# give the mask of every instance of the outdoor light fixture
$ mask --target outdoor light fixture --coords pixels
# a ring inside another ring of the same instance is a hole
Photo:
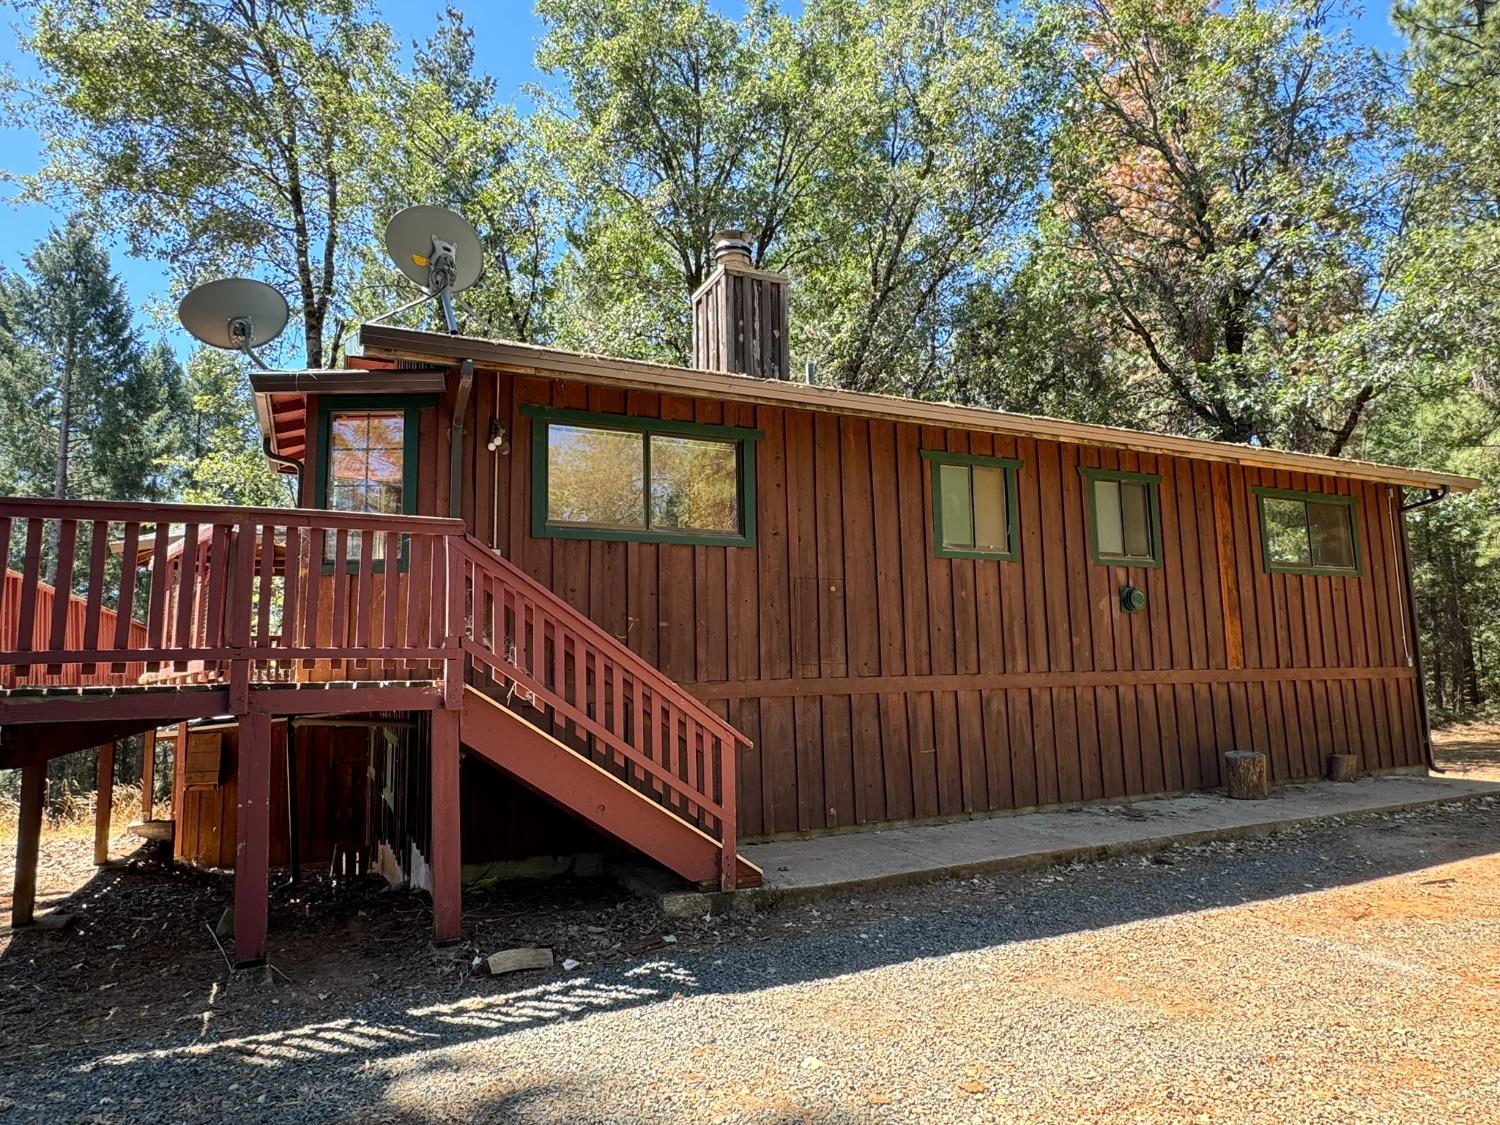
[[[487,447],[490,452],[497,452],[502,455],[507,455],[511,452],[506,429],[500,425],[497,418],[491,418]]]

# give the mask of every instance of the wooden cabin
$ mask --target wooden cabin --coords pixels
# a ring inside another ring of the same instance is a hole
[[[1362,772],[1421,770],[1429,753],[1403,515],[1411,503],[1479,483],[1447,474],[839,390],[791,378],[786,278],[752,269],[738,242],[723,242],[716,271],[694,297],[695,367],[677,367],[368,324],[346,369],[251,375],[268,456],[298,480],[298,510],[100,508],[20,499],[2,502],[5,530],[25,522],[24,582],[39,583],[40,547],[52,527],[106,526],[140,567],[119,590],[137,589],[149,644],[55,643],[0,654],[7,665],[146,660],[145,687],[134,697],[7,696],[0,704],[8,764],[47,754],[26,731],[95,714],[81,740],[141,724],[176,727],[177,850],[184,859],[236,869],[238,913],[260,911],[239,958],[263,956],[265,868],[347,854],[433,891],[440,939],[457,936],[459,866],[517,863],[558,870],[572,857],[625,847],[695,881],[744,887],[760,875],[735,852],[738,842],[1217,787],[1227,750],[1264,752],[1275,782],[1324,776],[1331,754],[1355,754]]]

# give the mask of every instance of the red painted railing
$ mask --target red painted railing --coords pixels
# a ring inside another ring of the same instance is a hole
[[[51,686],[112,685],[136,684],[145,670],[144,663],[126,664],[121,673],[98,667],[87,672],[78,664],[47,667],[26,677],[26,683]],[[110,608],[91,609],[87,601],[76,595],[68,595],[65,611],[65,647],[83,649],[89,618],[93,612],[99,615],[98,633],[115,636],[118,615]],[[19,614],[23,577],[20,572],[6,567],[4,574],[4,586],[0,593],[0,604],[4,611],[0,616],[0,651],[18,650]],[[56,611],[56,592],[52,584],[38,583],[35,593],[35,610],[30,643],[33,649],[46,648]],[[129,622],[127,629],[133,647],[144,646],[147,634],[145,626],[139,622]],[[18,685],[18,669],[13,666],[0,666],[0,689]]]
[[[519,711],[535,710],[540,728],[719,842],[726,889],[736,882],[735,772],[737,748],[749,741],[713,711],[559,597],[470,536],[459,520],[322,511],[0,498],[0,558],[20,557],[19,577],[0,586],[0,621],[15,621],[0,637],[0,676],[26,682],[75,670],[80,682],[170,684],[188,681],[227,683],[236,709],[255,682],[442,680],[446,705],[457,707],[470,666],[478,685]],[[74,596],[54,598],[46,580]]]
[[[462,521],[321,511],[0,498],[0,554],[9,558],[13,543],[20,553],[20,581],[4,587],[0,620],[15,618],[15,630],[0,647],[0,665],[28,678],[36,668],[78,667],[83,678],[144,664],[143,682],[197,679],[226,681],[432,679],[459,657],[455,633],[447,628],[448,543],[463,533]],[[71,590],[84,605],[81,627],[69,627],[68,608],[75,599],[46,599],[43,569],[54,588]]]
[[[513,708],[529,708],[550,720],[552,735],[720,842],[723,887],[733,888],[736,878],[735,772],[737,746],[750,744],[734,727],[561,598],[472,537],[455,541],[466,630],[462,644],[479,671],[489,675],[491,693],[507,699]]]

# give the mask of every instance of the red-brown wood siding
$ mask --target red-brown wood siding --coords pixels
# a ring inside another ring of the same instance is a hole
[[[475,533],[714,707],[756,742],[739,760],[740,834],[751,837],[1215,786],[1223,751],[1263,749],[1278,781],[1322,775],[1330,752],[1354,752],[1365,770],[1418,766],[1423,756],[1393,486],[1041,440],[619,389],[549,378],[480,372],[475,381],[464,459],[462,511]],[[757,451],[757,544],[751,548],[536,539],[530,535],[530,422],[519,414],[522,403],[761,428]],[[1020,558],[1013,562],[940,559],[933,554],[932,492],[924,448],[1018,458]],[[1262,568],[1256,485],[1357,496],[1362,577],[1269,575]],[[1163,567],[1106,567],[1092,563],[1082,465],[1160,474]],[[423,467],[447,465],[445,407],[424,430]],[[1117,592],[1127,582],[1146,589],[1149,605],[1140,615],[1121,612]],[[491,418],[510,436],[508,455],[485,449]],[[441,484],[422,501],[447,514],[446,472],[436,471]]]

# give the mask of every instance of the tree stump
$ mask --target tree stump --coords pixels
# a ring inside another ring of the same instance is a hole
[[[1253,800],[1266,799],[1269,795],[1269,782],[1267,756],[1263,753],[1246,751],[1231,751],[1224,754],[1226,794],[1231,798]]]
[[[1328,779],[1337,782],[1354,782],[1357,776],[1358,756],[1353,754],[1333,754],[1329,756]]]

